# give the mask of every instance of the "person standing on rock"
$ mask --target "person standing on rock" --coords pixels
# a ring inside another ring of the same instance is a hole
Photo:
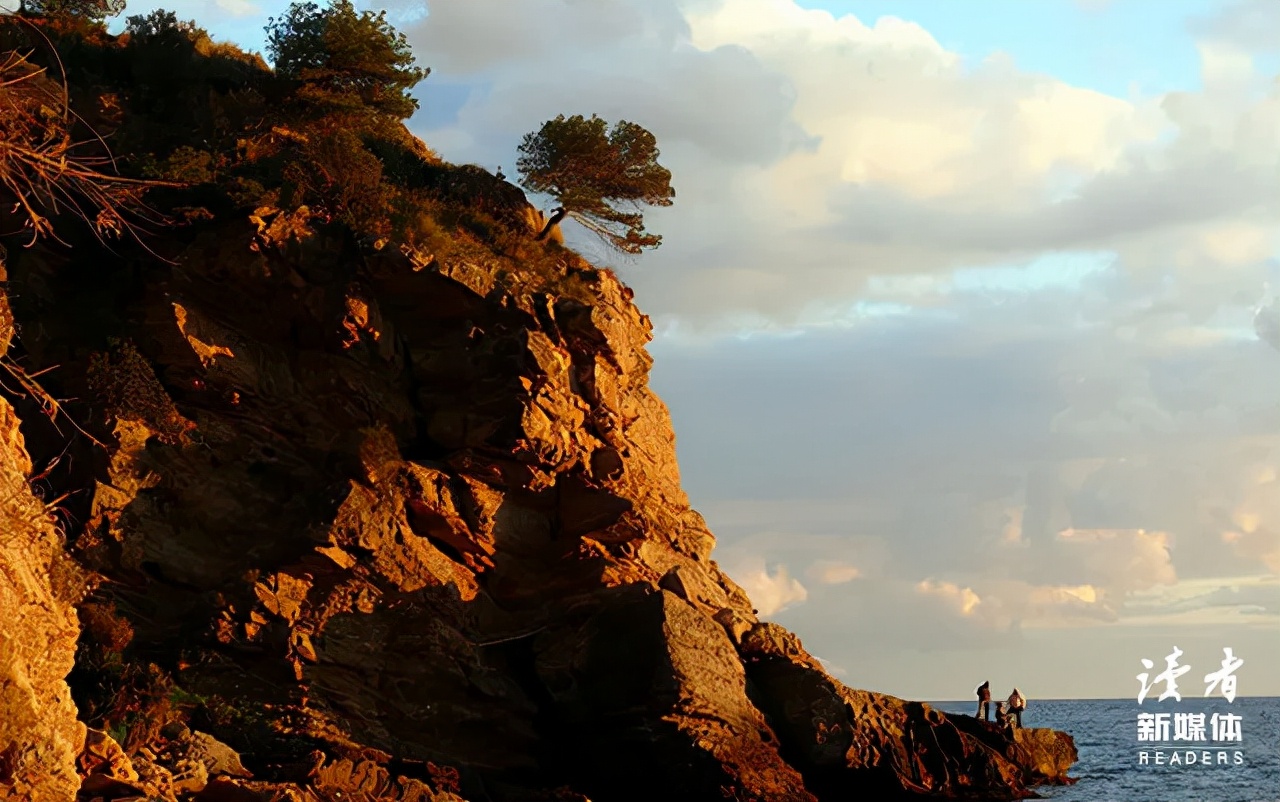
[[[1010,713],[1016,720],[1016,724],[1018,728],[1022,728],[1022,713],[1026,706],[1026,698],[1021,694],[1019,690],[1015,687],[1008,699],[1008,708]]]
[[[984,681],[976,690],[978,701],[978,708],[977,717],[985,721],[989,720],[990,716],[990,710],[991,694],[989,686],[989,681]]]

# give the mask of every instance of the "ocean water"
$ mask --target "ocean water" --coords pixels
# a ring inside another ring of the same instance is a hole
[[[1156,703],[1154,693],[1140,707],[1135,699],[1103,700],[1030,700],[1022,720],[1025,727],[1048,727],[1068,732],[1074,737],[1080,758],[1070,775],[1078,778],[1076,785],[1036,789],[1045,797],[1059,802],[1280,802],[1280,697],[1237,697],[1232,704],[1222,697],[1170,699]],[[1240,716],[1240,743],[1174,740],[1173,714],[1170,718],[1169,742],[1159,743],[1138,740],[1138,713],[1205,713],[1206,736],[1212,739],[1211,715],[1231,713]],[[930,703],[947,713],[975,713],[976,701]],[[1154,765],[1156,751],[1163,752],[1165,765]],[[1140,764],[1140,752],[1148,752],[1148,765]],[[1170,754],[1179,753],[1179,764],[1170,764]],[[1195,762],[1187,763],[1187,751],[1196,752]],[[1226,752],[1226,763],[1218,763],[1217,752]],[[1203,751],[1210,751],[1210,764],[1204,764]]]

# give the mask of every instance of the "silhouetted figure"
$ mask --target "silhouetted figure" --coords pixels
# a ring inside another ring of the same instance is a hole
[[[1022,728],[1022,713],[1026,706],[1026,698],[1021,694],[1019,690],[1015,687],[1008,699],[1008,704],[1009,714],[1016,719],[1016,724],[1018,728]]]
[[[499,180],[505,180],[506,178],[501,167],[502,166],[498,166],[496,174],[496,178]]]
[[[978,701],[978,708],[977,717],[985,721],[989,720],[990,716],[990,710],[991,694],[989,686],[989,681],[984,681],[976,690]]]
[[[1006,711],[1004,702],[998,702],[996,706],[996,722],[1003,733],[1010,738],[1014,738],[1014,715],[1010,712]]]

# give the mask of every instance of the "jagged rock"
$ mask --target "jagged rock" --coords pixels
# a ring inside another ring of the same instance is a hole
[[[84,739],[84,727],[76,722],[76,712],[65,678],[72,669],[78,626],[72,604],[79,599],[74,584],[76,573],[67,567],[62,542],[44,505],[34,497],[26,481],[32,468],[13,408],[0,397],[0,799],[71,799],[78,785],[74,761]]]
[[[386,769],[369,760],[357,762],[346,759],[341,759],[315,769],[312,774],[312,781],[315,791],[324,799],[344,800],[353,799],[367,799],[382,802],[466,802],[451,791],[434,789],[427,783],[407,777],[394,778]]]
[[[238,753],[209,734],[193,730],[175,746],[174,753],[182,756],[174,768],[181,768],[183,761],[198,763],[204,767],[207,777],[227,776],[249,778],[253,776],[244,766]]]
[[[1078,754],[1073,737],[1066,733],[1046,728],[1020,728],[1015,731],[1014,742],[1005,754],[1010,761],[1022,769],[1024,780],[1028,785],[1051,784],[1072,784],[1076,780],[1068,776],[1068,772],[1078,759]]]
[[[714,614],[726,609],[729,601],[724,589],[715,582],[705,567],[687,563],[675,564],[664,573],[658,585],[702,610]]]
[[[780,625],[772,622],[759,622],[751,627],[742,638],[740,649],[744,657],[753,663],[772,659],[774,664],[781,665],[778,661],[791,663],[797,666],[821,671],[820,663],[806,651],[796,635]]]
[[[752,628],[757,623],[752,616],[748,616],[731,607],[724,607],[717,611],[713,618],[718,623],[725,629],[727,635],[735,646],[741,647],[743,638]]]
[[[947,719],[960,729],[982,741],[1021,769],[1023,781],[1028,785],[1062,785],[1075,783],[1075,779],[1068,776],[1068,772],[1078,759],[1078,753],[1073,739],[1069,734],[1045,728],[1015,728],[1012,738],[993,722],[980,720],[968,715],[949,715]]]
[[[139,753],[130,760],[137,777],[136,786],[145,790],[152,799],[158,799],[170,802],[176,799],[179,793],[200,791],[207,785],[208,779],[207,773],[201,764],[177,767],[173,771],[155,762],[152,758]],[[86,794],[86,790],[82,785],[82,796]]]
[[[143,758],[139,758],[137,765],[108,733],[89,728],[77,764],[82,777],[76,798],[88,800],[105,799],[153,799],[165,802],[176,802],[171,772]]]
[[[8,298],[6,284],[8,276],[4,263],[5,247],[0,244],[0,355],[7,353],[15,333],[14,328],[14,321]]]
[[[101,775],[127,783],[136,783],[140,778],[130,759],[116,741],[108,733],[89,728],[85,737],[83,749],[78,760],[81,773],[86,776]]]
[[[813,799],[799,774],[780,757],[765,721],[746,696],[746,677],[734,649],[720,626],[668,591],[649,592],[633,587],[602,595],[594,612],[575,626],[559,626],[539,636],[533,645],[538,676],[552,696],[557,726],[574,745],[576,769],[589,794],[616,800],[645,800],[663,797],[677,788],[688,799],[719,798],[722,789],[731,789],[735,799],[783,802]]]

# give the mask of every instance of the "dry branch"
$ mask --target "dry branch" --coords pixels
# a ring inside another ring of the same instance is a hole
[[[146,205],[141,196],[147,188],[158,186],[185,186],[177,183],[131,179],[102,171],[113,165],[109,151],[104,155],[83,155],[77,152],[84,145],[73,140],[73,129],[78,119],[70,107],[66,84],[50,80],[45,69],[30,62],[30,54],[13,51],[0,55],[0,193],[31,232],[30,245],[43,236],[64,242],[55,234],[51,217],[66,211],[88,223],[98,237],[130,235],[137,239],[142,223],[164,223],[163,216]]]

